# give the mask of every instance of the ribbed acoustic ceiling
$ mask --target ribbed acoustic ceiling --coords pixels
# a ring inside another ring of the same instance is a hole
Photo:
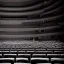
[[[4,6],[28,6],[29,4],[29,6],[37,3],[43,1],[41,0],[0,0],[1,1],[1,5]]]
[[[59,37],[64,35],[63,31],[64,33],[64,31],[62,27],[63,25],[64,27],[63,15],[64,17],[64,5],[63,0],[0,0],[0,39],[29,39],[29,40],[34,38],[35,39],[43,39],[41,40],[46,39],[44,40],[49,39],[57,39]]]

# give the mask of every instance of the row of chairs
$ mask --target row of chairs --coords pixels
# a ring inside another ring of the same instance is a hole
[[[35,63],[38,64],[64,64],[62,63]],[[13,63],[16,64],[32,64],[30,63]],[[10,63],[0,63],[1,64],[12,64]]]
[[[49,58],[41,58],[35,57],[37,58],[32,58],[31,57],[30,62],[28,58],[15,58],[17,59],[11,58],[0,58],[0,63],[7,63],[5,62],[13,64],[14,62],[23,63],[33,63],[31,64],[36,63],[34,64],[39,63],[63,63],[64,62],[64,58],[51,58],[49,61]]]
[[[4,63],[5,64],[5,63],[10,63],[10,64],[22,64],[22,63],[26,63],[27,64],[27,63],[30,63],[30,64],[38,64],[38,63],[45,64],[46,63],[46,64],[62,64],[64,62],[64,48],[61,48],[59,47],[59,48],[21,48],[22,46],[20,48],[19,45],[23,45],[23,44],[2,44],[0,45],[0,63]],[[54,42],[49,41],[52,44],[53,43],[57,44],[57,42],[55,41]],[[38,45],[42,43],[47,45],[45,42],[42,42],[38,44]],[[61,43],[63,44],[63,42],[58,42],[58,44],[61,44]],[[28,46],[33,43],[27,44]],[[14,48],[17,46],[17,49]],[[24,44],[24,46],[26,46],[26,44]],[[35,43],[34,45],[36,45]],[[13,45],[12,47],[11,45]],[[51,45],[52,47],[53,45]],[[4,46],[6,47],[4,48]],[[11,49],[10,46],[11,46]],[[48,42],[48,41],[47,41]],[[9,46],[8,45],[9,45]],[[3,47],[2,47],[3,46]],[[8,46],[8,47],[7,47]],[[19,47],[19,48],[18,48]]]
[[[20,41],[16,42],[17,41],[13,42],[13,41],[8,42],[10,41],[6,42],[1,42],[4,44],[0,44],[0,50],[4,50],[2,49],[6,50],[6,49],[10,50],[8,49],[12,50],[15,49],[13,50],[17,49],[15,50],[20,50],[24,48],[25,49],[27,50],[28,48],[28,50],[32,48],[32,49],[45,48],[45,49],[48,48],[64,48],[64,43],[63,42],[59,42],[49,41],[37,42],[36,41],[32,42],[25,42],[24,40],[24,43]]]
[[[56,54],[46,53],[48,54],[44,53],[45,54],[41,53],[37,54],[38,53],[33,53],[31,54],[27,53],[23,54],[21,51],[21,55],[19,52],[18,54],[12,53],[7,53],[3,52],[5,53],[3,54],[0,53],[0,57],[3,58],[1,57],[5,58],[10,57],[14,58],[19,57],[28,57],[29,58],[36,57],[34,58],[39,57],[44,58],[42,57],[47,58],[64,58],[64,52],[63,54],[59,54],[55,53]]]

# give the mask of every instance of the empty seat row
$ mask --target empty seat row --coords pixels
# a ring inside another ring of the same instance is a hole
[[[64,54],[64,51],[0,51],[0,53],[4,54],[8,53],[15,54],[15,53],[18,54],[25,53],[30,54],[34,53],[39,54],[53,54],[51,53],[56,54]]]
[[[35,57],[46,58],[64,58],[64,54],[10,54],[6,53],[8,54],[0,54],[0,57],[9,58],[17,58],[15,57],[21,58],[22,57],[31,59],[30,58],[32,57],[37,58]]]
[[[38,64],[64,64],[62,63],[35,63]],[[32,64],[30,63],[13,63],[16,64]],[[0,63],[1,64],[12,64],[10,63]]]
[[[16,64],[32,64],[30,63],[13,63]],[[39,64],[52,64],[50,63],[36,63]],[[1,64],[12,64],[10,63],[0,63]],[[56,62],[55,64],[57,64]],[[59,62],[59,64],[60,64],[60,63]]]
[[[49,61],[49,58],[31,58],[29,62],[28,58],[16,58],[16,60],[13,58],[0,58],[0,63],[6,63],[4,62],[10,63],[19,62],[30,63],[28,62],[35,63],[50,63],[48,62],[55,63],[63,63],[64,62],[64,58],[51,58]]]
[[[38,64],[64,64],[62,63],[35,63]],[[32,64],[30,63],[13,63],[16,64]],[[1,64],[12,64],[10,63],[0,63]]]
[[[17,51],[19,52],[15,51],[0,51],[0,53],[4,53],[2,54],[8,53],[12,53],[10,54],[17,53],[15,54],[19,53],[17,54],[25,53],[29,53],[30,54],[35,53],[40,54],[38,53],[45,54],[52,54],[54,52],[52,51]]]

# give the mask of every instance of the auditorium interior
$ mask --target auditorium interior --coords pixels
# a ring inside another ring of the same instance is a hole
[[[64,64],[64,1],[62,0],[0,0],[0,64]]]

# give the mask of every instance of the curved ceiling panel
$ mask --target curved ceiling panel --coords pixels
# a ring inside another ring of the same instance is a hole
[[[36,37],[34,38],[38,37],[38,38],[42,36],[42,37],[44,36],[48,37],[46,36],[52,36],[61,35],[63,34],[64,36],[64,31],[62,31],[62,29],[64,30],[64,28],[60,28],[63,26],[64,26],[64,21],[62,20],[64,15],[63,12],[64,14],[64,5],[63,0],[0,0],[0,38],[3,38],[1,39],[5,38],[9,39],[10,37],[10,39],[19,38],[19,39],[21,38],[25,38],[30,37],[28,38],[33,37],[31,38]]]
[[[40,2],[42,0],[0,0],[0,1],[2,4],[0,5],[5,6],[25,6],[34,4]]]

